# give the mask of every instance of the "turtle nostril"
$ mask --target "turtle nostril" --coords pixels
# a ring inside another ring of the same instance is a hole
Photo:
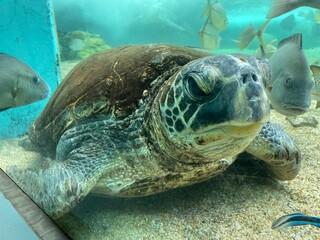
[[[247,78],[249,77],[248,74],[242,74],[242,83],[245,84],[247,83],[249,79]]]
[[[242,83],[245,84],[251,81],[256,82],[258,81],[258,77],[254,74],[243,74],[241,75],[242,77]]]
[[[258,77],[254,74],[252,74],[252,78],[254,82],[257,82],[258,81]]]

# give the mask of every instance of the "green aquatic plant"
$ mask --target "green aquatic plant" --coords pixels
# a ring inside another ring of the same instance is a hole
[[[58,32],[58,37],[60,49],[60,53],[62,61],[71,60],[80,60],[88,57],[98,52],[112,48],[107,45],[102,38],[98,35],[80,31],[75,31],[73,32]]]

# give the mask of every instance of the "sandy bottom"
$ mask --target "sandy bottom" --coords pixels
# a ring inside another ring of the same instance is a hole
[[[296,212],[320,216],[320,193],[319,189],[320,175],[319,161],[320,157],[320,127],[294,127],[281,115],[273,111],[271,117],[272,121],[279,122],[292,137],[300,148],[303,160],[303,166],[299,175],[292,181],[279,182],[263,176],[258,176],[256,172],[229,170],[224,174],[208,181],[188,187],[177,189],[153,196],[133,199],[110,199],[90,195],[71,212],[57,221],[74,239],[231,239],[320,239],[320,232],[317,228],[309,226],[303,226],[287,228],[279,231],[271,229],[271,223],[280,216]],[[0,167],[4,169],[9,165],[13,164],[22,167],[28,167],[41,162],[38,153],[28,152],[18,146],[19,139],[10,139],[0,142]],[[320,121],[320,109],[315,109],[315,103],[313,103],[312,108],[304,117],[313,118]],[[74,64],[70,63],[65,69],[69,70]]]

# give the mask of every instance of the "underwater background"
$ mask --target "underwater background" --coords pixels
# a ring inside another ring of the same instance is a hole
[[[271,229],[271,223],[280,216],[294,212],[301,212],[311,215],[320,215],[320,193],[318,187],[320,172],[318,162],[320,158],[319,125],[320,111],[314,100],[311,110],[298,119],[299,127],[293,126],[286,117],[272,110],[271,117],[272,121],[279,122],[292,137],[300,148],[303,160],[303,168],[298,176],[292,181],[280,182],[270,179],[254,168],[243,169],[236,165],[223,174],[209,181],[192,186],[173,190],[153,196],[131,199],[114,199],[90,195],[71,212],[56,221],[74,239],[320,239],[320,232],[312,226],[301,226],[278,231]],[[167,43],[198,48],[204,47],[199,34],[206,22],[207,15],[202,16],[207,5],[207,0],[93,0],[52,0],[61,62],[60,66],[62,79],[79,61],[95,53],[128,44]],[[245,49],[239,49],[238,45],[240,33],[251,23],[257,30],[266,22],[266,14],[270,6],[270,0],[256,1],[243,0],[227,1],[217,1],[224,9],[227,16],[227,28],[209,35],[211,41],[217,41],[216,45],[210,45],[208,50],[214,53],[240,53],[255,54],[260,44],[256,38]],[[301,7],[271,20],[263,34],[266,43],[271,43],[276,47],[281,40],[296,33],[303,33],[303,46],[310,64],[320,60],[320,23],[319,10],[313,8]],[[34,152],[27,152],[18,145],[22,135],[11,133],[11,137],[1,137],[0,146],[0,167],[4,169],[11,164],[26,167],[41,165],[41,156]]]
[[[100,35],[103,40],[110,46],[115,47],[126,44],[140,43],[171,43],[186,46],[200,47],[200,43],[198,34],[205,21],[205,17],[200,17],[206,7],[207,0],[182,0],[178,1],[162,0],[146,0],[98,1],[54,0],[53,3],[57,27],[58,31],[66,32],[75,31],[83,31]],[[251,22],[257,29],[264,23],[266,14],[270,5],[270,1],[266,0],[258,1],[240,0],[230,1],[218,1],[224,8],[228,18],[228,24],[227,29],[221,32],[221,48],[237,48],[236,43],[233,41],[238,39],[241,31]],[[267,42],[277,39],[279,40],[298,32],[302,32],[304,36],[304,48],[316,47],[320,39],[320,35],[319,22],[312,18],[310,13],[317,11],[311,8],[303,7],[278,17],[272,20],[267,28],[265,35]],[[292,14],[295,18],[283,23],[282,21]],[[250,47],[255,49],[257,44]]]

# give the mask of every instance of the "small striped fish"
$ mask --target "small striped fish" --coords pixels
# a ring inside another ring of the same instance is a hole
[[[272,224],[271,228],[274,229],[279,229],[291,226],[310,225],[316,226],[316,227],[320,228],[320,218],[318,217],[312,216],[308,216],[301,213],[295,213],[287,215],[286,215],[279,218],[275,220]]]

